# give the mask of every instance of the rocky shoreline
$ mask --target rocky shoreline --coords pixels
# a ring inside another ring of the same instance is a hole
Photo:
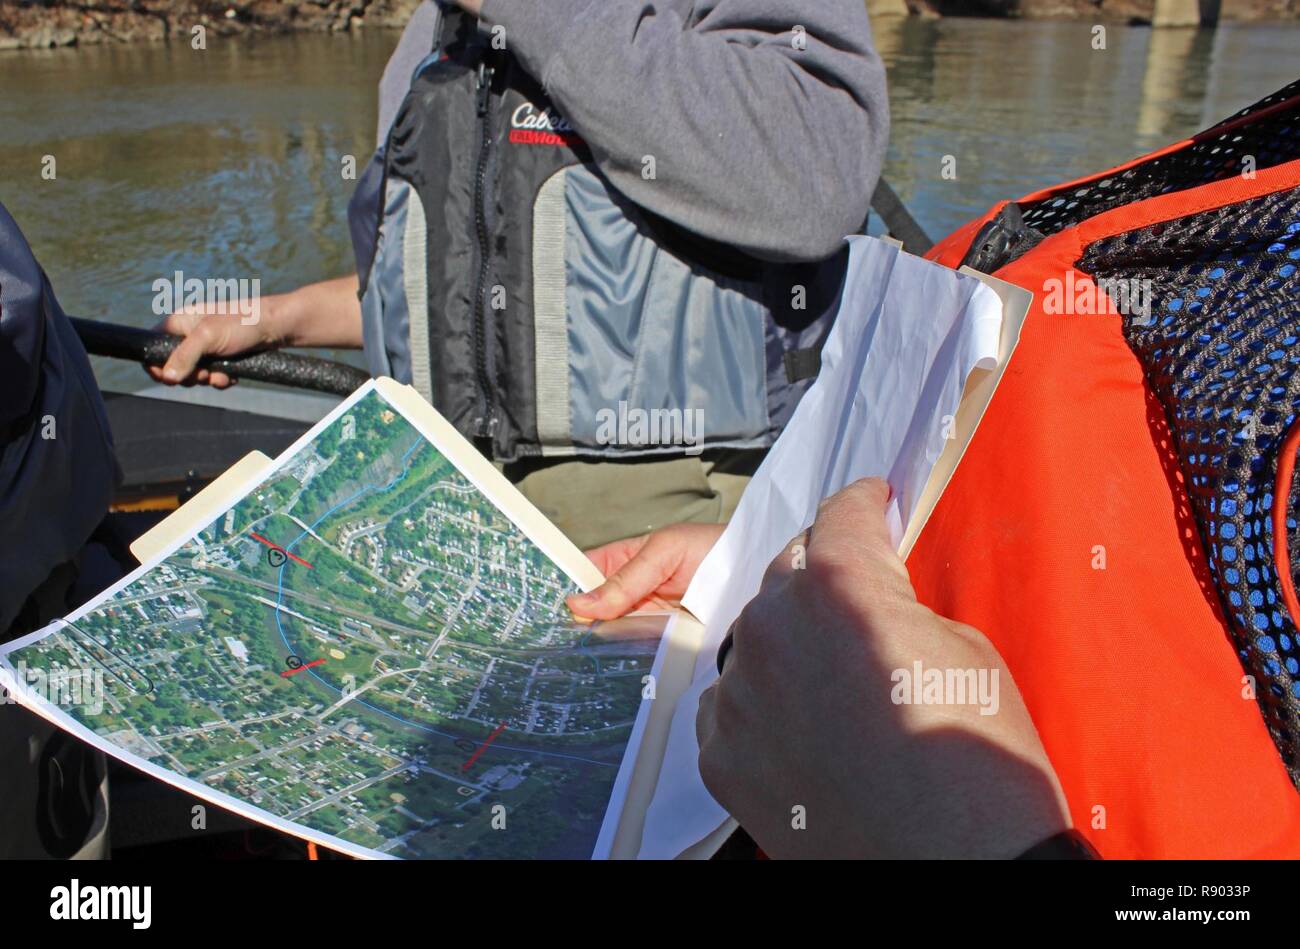
[[[402,27],[421,0],[19,0],[0,3],[0,50],[153,41],[192,36],[195,26],[203,26],[208,35],[222,36],[246,33],[339,32],[368,27]]]
[[[363,28],[400,28],[421,0],[8,0],[0,5],[0,50],[153,41],[192,36],[194,26],[202,25],[208,33],[219,36],[246,33],[281,33],[299,31],[348,31]],[[974,16],[1150,22],[1156,0],[864,0],[875,15],[904,14],[927,17]],[[1300,0],[1225,0],[1221,19],[1247,21],[1300,20]]]

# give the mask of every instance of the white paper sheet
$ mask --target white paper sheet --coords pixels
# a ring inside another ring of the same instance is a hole
[[[846,287],[837,321],[824,348],[820,374],[747,489],[727,530],[702,564],[682,603],[706,624],[693,684],[677,705],[663,768],[646,820],[640,858],[671,859],[717,830],[729,817],[703,786],[698,770],[695,719],[700,695],[716,678],[716,651],[730,625],[757,591],[768,564],[792,538],[812,524],[819,502],[861,477],[886,476],[894,495],[888,514],[892,535],[899,542],[951,429],[944,419],[955,414],[971,370],[996,367],[1002,323],[1002,304],[996,293],[977,279],[924,260],[872,237],[853,238]]]

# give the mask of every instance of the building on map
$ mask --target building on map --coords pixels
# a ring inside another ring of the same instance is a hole
[[[511,790],[523,782],[524,776],[511,767],[504,765],[500,765],[492,768],[484,774],[481,780],[482,784],[503,791]]]
[[[233,637],[225,637],[225,642],[232,655],[241,662],[247,663],[248,659],[248,654],[247,647],[239,640]]]

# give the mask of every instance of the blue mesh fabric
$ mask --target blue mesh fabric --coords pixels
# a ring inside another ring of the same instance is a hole
[[[1299,187],[1105,239],[1090,245],[1076,266],[1099,281],[1124,281],[1125,287],[1145,286],[1151,295],[1149,309],[1128,307],[1123,332],[1167,418],[1190,503],[1228,629],[1245,672],[1254,677],[1257,702],[1293,780],[1300,788],[1300,648],[1296,627],[1283,602],[1274,566],[1271,510],[1279,447],[1300,411],[1300,217]],[[1300,484],[1292,485],[1287,525],[1292,564],[1300,563],[1300,528],[1296,527]]]

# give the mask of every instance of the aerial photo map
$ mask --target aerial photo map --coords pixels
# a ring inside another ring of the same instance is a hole
[[[49,673],[91,667],[103,670],[104,700],[62,710],[113,746],[262,811],[350,844],[349,851],[407,858],[592,857],[655,658],[659,629],[614,637],[574,622],[563,602],[573,582],[372,387],[230,509],[154,567],[54,632],[9,654],[6,661]]]

